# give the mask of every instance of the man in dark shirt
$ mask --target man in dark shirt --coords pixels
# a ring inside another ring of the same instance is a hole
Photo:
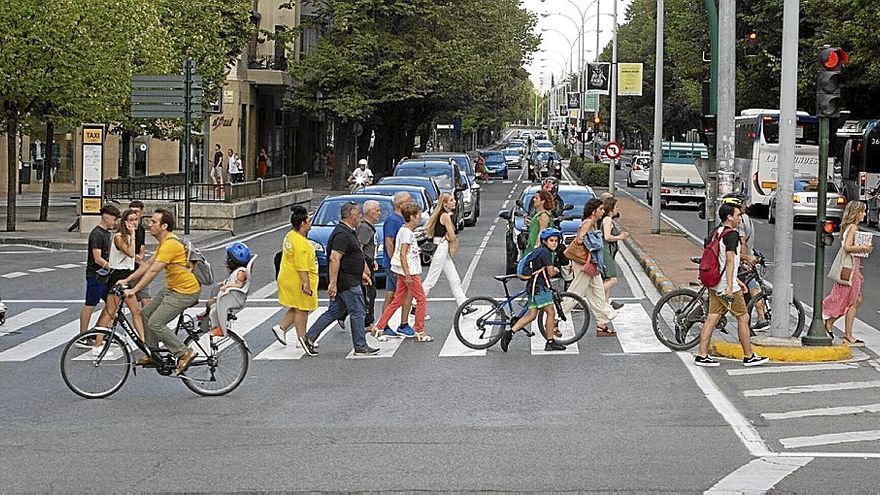
[[[361,209],[354,201],[343,205],[340,210],[340,222],[333,231],[328,242],[329,262],[329,278],[327,293],[331,300],[328,310],[320,316],[306,333],[307,341],[314,344],[323,331],[334,322],[348,314],[355,355],[369,355],[378,353],[379,349],[368,346],[365,337],[365,311],[364,296],[361,284],[371,284],[370,271],[363,252],[354,231],[361,222]]]
[[[99,273],[106,275],[110,267],[109,256],[112,238],[110,230],[115,229],[121,212],[113,205],[106,205],[101,208],[101,222],[91,231],[88,241],[87,263],[86,268],[86,289],[85,302],[80,315],[80,333],[85,333],[88,329],[90,319],[99,301],[106,297],[107,287],[99,278]]]
[[[145,207],[143,202],[137,200],[129,202],[129,209],[136,213],[138,217],[138,226],[135,232],[135,258],[136,268],[140,267],[144,262],[146,253],[145,248],[146,232],[142,222],[143,211]],[[138,291],[136,295],[137,299],[143,308],[150,304],[151,299],[148,286]],[[135,285],[138,282],[134,281]]]

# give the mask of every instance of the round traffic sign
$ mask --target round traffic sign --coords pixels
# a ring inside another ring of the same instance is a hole
[[[616,159],[620,157],[622,153],[622,146],[618,143],[614,141],[610,141],[605,147],[605,152],[608,157],[612,159]]]
[[[575,145],[577,142],[577,138],[573,136],[569,138],[569,142],[571,145]]]

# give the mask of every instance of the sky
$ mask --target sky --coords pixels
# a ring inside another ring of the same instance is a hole
[[[522,0],[520,6],[537,14],[539,19],[535,31],[541,35],[542,41],[538,52],[534,54],[531,63],[526,66],[533,84],[542,91],[550,88],[551,72],[558,82],[561,75],[569,72],[570,67],[577,71],[578,57],[578,37],[581,23],[579,9],[584,13],[586,22],[585,31],[586,45],[584,49],[586,63],[596,59],[596,22],[597,2],[599,9],[599,51],[612,39],[613,25],[613,1],[618,1],[618,22],[623,22],[625,12],[631,0]],[[545,17],[539,14],[550,14]]]

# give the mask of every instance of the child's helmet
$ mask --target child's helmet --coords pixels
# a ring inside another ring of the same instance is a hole
[[[231,259],[243,266],[247,264],[251,257],[251,252],[246,244],[239,242],[235,242],[226,247],[227,258]]]

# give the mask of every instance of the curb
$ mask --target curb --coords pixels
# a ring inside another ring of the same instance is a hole
[[[852,349],[845,345],[839,345],[812,347],[784,347],[753,345],[752,349],[757,353],[768,358],[774,362],[837,362],[852,359]],[[739,343],[713,340],[710,345],[710,353],[717,356],[735,359],[743,359],[743,351]]]
[[[88,243],[87,239],[72,241],[59,241],[21,237],[0,237],[0,245],[25,245],[48,248],[58,250],[82,250],[87,248]],[[216,231],[211,234],[204,236],[194,243],[196,247],[209,246],[225,239],[233,237],[232,233],[228,231]]]
[[[658,291],[660,292],[661,296],[666,294],[677,288],[673,282],[667,277],[653,258],[648,255],[632,236],[623,241],[633,254]]]

